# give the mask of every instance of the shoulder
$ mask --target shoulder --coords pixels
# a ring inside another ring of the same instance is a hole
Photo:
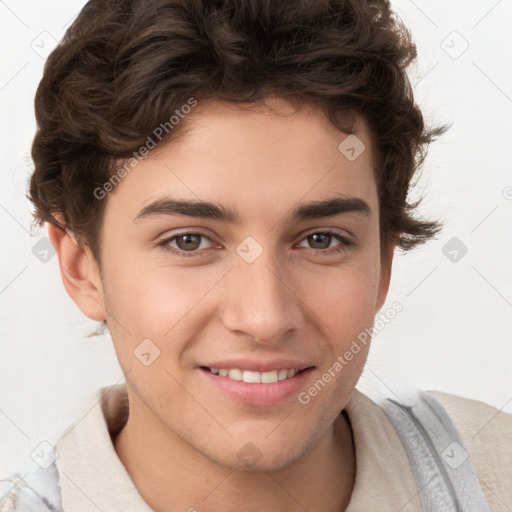
[[[427,391],[438,399],[447,412],[461,436],[482,490],[493,512],[509,511],[512,507],[512,415],[506,413],[497,408],[483,402],[435,390]]]

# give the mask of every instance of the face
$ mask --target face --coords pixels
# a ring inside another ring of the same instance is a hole
[[[126,376],[131,410],[148,429],[169,433],[206,457],[228,467],[239,468],[247,455],[252,456],[254,469],[278,469],[297,459],[327,434],[352,393],[367,358],[367,344],[339,369],[340,359],[365,328],[370,328],[386,294],[389,268],[382,265],[380,254],[378,200],[373,168],[371,142],[361,120],[355,132],[366,148],[354,161],[338,148],[347,136],[329,124],[315,107],[307,106],[295,113],[284,100],[274,99],[274,112],[263,108],[248,110],[214,100],[202,101],[185,120],[190,131],[181,139],[152,150],[108,196],[102,235],[102,290],[107,320],[119,361]],[[184,203],[211,203],[201,206]]]

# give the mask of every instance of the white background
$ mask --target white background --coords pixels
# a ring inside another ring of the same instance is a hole
[[[410,28],[419,48],[419,63],[411,72],[411,81],[428,122],[452,122],[450,131],[431,148],[418,191],[427,194],[420,213],[445,220],[445,228],[439,239],[395,259],[391,290],[383,312],[396,300],[403,304],[403,311],[375,337],[369,359],[357,388],[374,395],[392,395],[409,386],[440,390],[483,401],[512,413],[512,30],[512,0],[416,0],[393,1],[396,10]],[[26,179],[31,171],[30,146],[35,129],[33,98],[43,67],[45,54],[57,41],[85,2],[76,0],[54,1],[0,0],[0,36],[3,49],[0,83],[2,166],[0,194],[1,250],[0,305],[0,474],[5,474],[28,459],[32,450],[42,441],[54,442],[62,430],[74,419],[86,397],[97,388],[123,379],[108,334],[94,338],[85,337],[99,325],[86,318],[66,294],[60,277],[56,255],[44,264],[32,252],[33,245],[46,236],[46,226],[30,235],[31,205],[25,196]],[[469,251],[454,264],[441,250],[454,236],[461,240]]]

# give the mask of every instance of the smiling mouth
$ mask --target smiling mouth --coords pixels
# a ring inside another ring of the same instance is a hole
[[[271,384],[293,378],[296,375],[308,369],[309,368],[299,369],[279,369],[263,372],[248,370],[243,370],[236,368],[227,369],[221,368],[212,368],[202,366],[201,369],[216,375],[237,381],[242,381],[246,383],[256,383]]]

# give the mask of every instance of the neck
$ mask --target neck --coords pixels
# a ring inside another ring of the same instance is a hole
[[[355,454],[350,424],[343,414],[339,415],[319,441],[300,458],[284,468],[273,471],[240,471],[221,465],[206,457],[160,424],[156,420],[149,425],[147,419],[140,414],[133,414],[133,402],[130,402],[130,416],[125,426],[114,440],[115,449],[142,497],[155,512],[162,512],[170,510],[222,512],[245,510],[268,510],[288,512],[316,512],[339,512],[345,510],[350,500],[355,478]]]

